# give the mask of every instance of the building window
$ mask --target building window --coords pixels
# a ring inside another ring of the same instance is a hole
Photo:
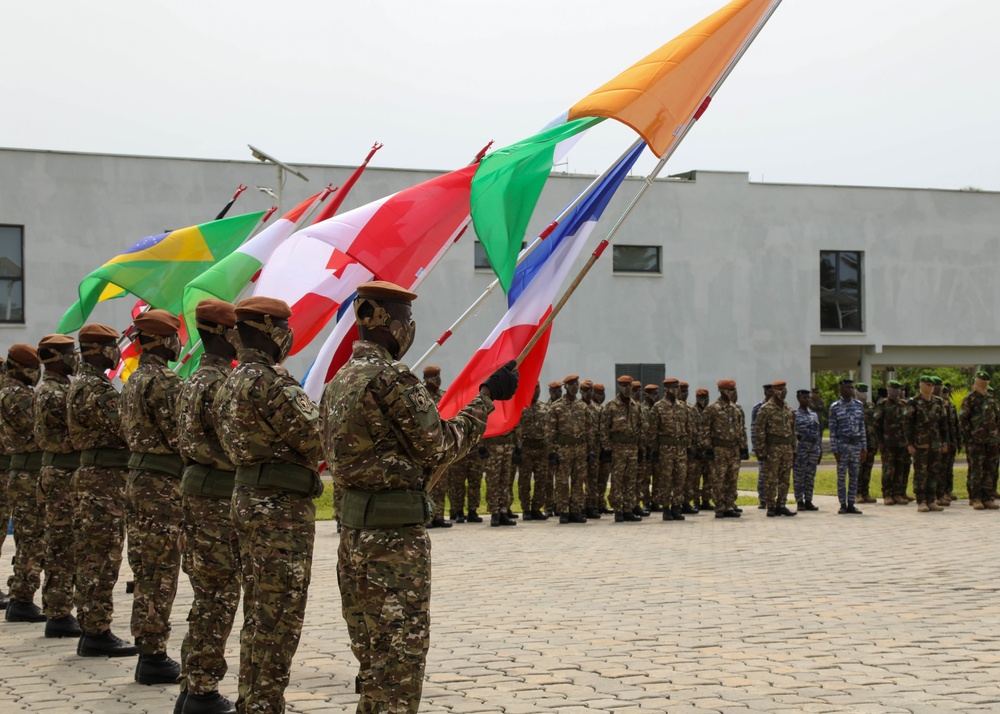
[[[627,375],[642,383],[643,387],[650,384],[661,386],[665,376],[665,365],[653,363],[622,363],[615,365],[615,380],[622,375]]]
[[[24,323],[23,298],[23,226],[0,225],[0,323]]]
[[[474,244],[474,269],[479,270],[493,270],[482,244],[477,240]],[[526,243],[522,241],[521,248],[522,252],[526,247]]]
[[[613,273],[636,273],[661,274],[661,246],[612,245],[613,249]]]
[[[863,284],[863,251],[820,251],[820,285],[821,331],[863,332],[862,310]]]

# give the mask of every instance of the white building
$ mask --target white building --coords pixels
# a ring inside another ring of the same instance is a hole
[[[648,382],[672,375],[713,391],[717,378],[735,377],[747,403],[755,400],[762,382],[785,378],[791,390],[809,385],[812,370],[854,370],[867,380],[872,370],[902,365],[968,365],[1000,363],[993,315],[1000,314],[1000,289],[994,275],[1000,254],[1000,194],[990,192],[751,183],[746,172],[691,172],[656,181],[555,323],[542,383],[574,373],[609,385],[625,371]],[[270,207],[272,200],[253,185],[276,187],[276,168],[261,163],[0,149],[0,350],[16,342],[34,343],[55,327],[85,275],[141,237],[211,220],[240,183],[251,185],[229,215]],[[414,311],[419,333],[408,359],[413,362],[494,279],[490,270],[478,268],[472,230],[451,249],[422,287]],[[446,386],[504,313],[505,303],[499,292],[435,354]],[[370,167],[341,209],[347,210],[432,177],[438,172]],[[531,235],[542,229],[593,177],[556,173],[551,178],[530,226]],[[344,183],[354,166],[297,166],[310,180],[287,177],[283,193],[284,211],[328,183]],[[638,177],[624,182],[592,239],[595,246],[642,184]],[[130,298],[101,304],[91,317],[122,329],[129,324]],[[301,377],[319,348],[322,337],[288,363],[293,374]]]

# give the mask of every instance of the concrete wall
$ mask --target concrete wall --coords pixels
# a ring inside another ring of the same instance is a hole
[[[808,385],[814,368],[869,370],[893,364],[957,364],[1000,363],[992,316],[999,311],[1000,293],[993,278],[999,255],[1000,193],[750,183],[746,173],[698,172],[656,181],[615,238],[618,244],[663,245],[663,275],[612,275],[611,250],[599,261],[556,323],[542,380],[548,381],[572,372],[611,385],[616,362],[665,363],[667,374],[713,390],[717,378],[735,377],[747,404],[755,402],[762,382],[783,377],[792,389]],[[272,201],[252,185],[275,187],[276,169],[262,163],[96,155],[0,149],[0,223],[25,225],[26,326],[0,326],[0,348],[19,341],[33,342],[54,328],[63,311],[76,299],[76,285],[84,275],[141,236],[210,220],[241,182],[250,186],[233,212],[265,209]],[[493,280],[491,272],[473,270],[473,236],[471,230],[447,255],[422,288],[415,309],[419,335],[408,357],[412,363]],[[819,251],[864,250],[864,333],[834,334],[819,331]],[[446,386],[506,310],[499,292],[431,360],[443,367]],[[438,172],[369,168],[344,205],[346,210],[432,177]],[[593,178],[588,176],[553,174],[529,230],[536,234]],[[283,208],[287,209],[327,183],[342,184],[354,167],[298,166],[311,180],[286,179]],[[595,245],[642,184],[639,178],[627,179],[591,240]],[[124,328],[131,299],[101,304],[92,318]],[[319,340],[288,364],[300,378],[319,347]],[[391,161],[388,148],[376,160]]]

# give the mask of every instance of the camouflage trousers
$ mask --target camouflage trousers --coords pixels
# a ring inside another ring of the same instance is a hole
[[[146,469],[130,469],[126,491],[127,509],[128,559],[134,575],[135,587],[131,618],[131,633],[141,654],[156,654],[165,652],[171,630],[170,617],[177,588],[180,562],[180,540],[182,519],[180,479],[164,472]]]
[[[11,512],[11,505],[8,496],[8,489],[9,471],[0,471],[0,521],[2,521],[2,528],[0,528],[0,551],[6,539]]]
[[[181,647],[181,689],[199,695],[217,691],[219,682],[227,671],[225,648],[240,600],[240,562],[239,545],[233,521],[231,499],[217,499],[188,494],[182,496],[184,544],[187,570],[193,591],[193,601],[187,618],[188,628]]]
[[[450,468],[447,468],[434,486],[428,493],[434,505],[433,512],[433,518],[438,519],[443,519],[445,511],[445,504],[450,477]]]
[[[512,500],[511,495],[514,468],[512,460],[514,444],[490,444],[489,449],[489,455],[486,461],[486,492],[487,510],[491,513],[505,512],[510,508]]]
[[[315,532],[315,506],[312,499],[291,492],[257,488],[237,483],[233,493],[232,514],[238,535],[241,567],[243,576],[244,622],[240,637],[240,661],[237,709],[243,714],[279,714],[284,711],[284,692],[288,685],[292,661],[300,640],[310,581]]]
[[[74,560],[74,493],[72,480],[75,470],[44,466],[40,472],[39,501],[44,504],[45,552],[45,578],[42,587],[43,610],[48,618],[57,619],[69,615],[73,609],[75,569]]]
[[[463,510],[463,506],[468,503],[468,511],[478,511],[480,506],[484,461],[476,452],[470,452],[467,456],[452,464],[448,469],[449,483],[449,497],[451,505],[451,511],[454,515]]]
[[[886,446],[882,452],[882,491],[883,497],[894,496],[905,496],[907,491],[908,469],[904,457],[908,455],[905,447],[892,447]]]
[[[521,462],[518,468],[518,494],[522,510],[527,511],[535,510],[542,511],[551,500],[551,490],[552,482],[548,460],[548,452],[546,446],[524,446],[522,449]],[[532,482],[534,482],[534,489],[532,492]]]
[[[800,441],[797,449],[792,468],[794,491],[796,503],[811,502],[814,494],[815,480],[818,462],[816,454],[816,445]]]
[[[870,494],[870,486],[871,476],[876,456],[876,449],[870,449],[867,453],[866,459],[860,463],[858,482],[858,492],[867,498]]]
[[[846,445],[840,447],[839,457],[837,461],[837,477],[838,499],[840,503],[853,505],[856,500],[860,467],[860,447]]]
[[[612,459],[610,473],[610,486],[609,501],[612,510],[616,512],[632,511],[638,503],[636,499],[636,489],[635,484],[637,473],[637,446],[630,444],[612,444]]]
[[[637,460],[635,490],[635,505],[643,504],[647,506],[655,505],[655,500],[652,495],[654,468],[648,453],[645,447],[641,447],[644,459],[640,462]]]
[[[687,499],[695,503],[708,503],[711,499],[711,462],[706,459],[688,459],[687,464],[687,487],[686,491]]]
[[[687,458],[686,447],[674,445],[660,445],[659,450],[658,462],[653,463],[654,471],[652,501],[666,508],[683,505],[686,499]]]
[[[609,484],[611,468],[611,464],[603,462],[598,459],[598,487],[595,492],[597,500],[597,507],[600,511],[608,509],[607,492],[609,488]]]
[[[998,451],[995,445],[985,444],[969,444],[967,447],[968,467],[967,488],[970,501],[980,500],[985,501],[992,500],[992,487],[989,475],[996,469],[998,457]]]
[[[9,580],[9,595],[12,600],[31,602],[40,586],[40,577],[45,555],[43,511],[38,499],[40,473],[23,470],[10,470],[8,482],[8,497],[10,502],[14,528],[15,552],[13,563],[13,574]]]
[[[738,478],[741,460],[739,448],[719,446],[714,448],[714,458],[712,462],[713,502],[717,513],[732,510],[736,504]]]
[[[423,526],[377,529],[343,528],[339,547],[337,572],[343,612],[351,640],[352,650],[359,663],[357,686],[360,696],[356,712],[360,714],[390,714],[414,713],[419,710],[426,659],[430,641],[429,605],[431,590],[431,541]]]
[[[602,507],[606,488],[606,482],[602,485],[599,480],[600,472],[600,463],[597,453],[592,452],[591,457],[587,464],[587,477],[585,487],[585,510],[598,510]]]
[[[765,504],[769,506],[785,507],[789,490],[789,482],[793,466],[794,450],[791,445],[769,445],[767,451],[767,460],[764,464],[765,476]]]
[[[126,469],[92,466],[83,466],[73,474],[73,487],[75,498],[74,526],[75,542],[76,590],[75,603],[80,627],[85,634],[97,635],[109,630],[113,617],[113,590],[118,580],[124,546]]]
[[[914,494],[918,503],[930,503],[936,499],[936,481],[942,457],[938,449],[928,447],[924,448],[918,447],[916,452],[913,456],[913,480]]]
[[[937,497],[943,497],[953,491],[954,485],[954,473],[955,451],[950,448],[948,453],[942,456],[941,460],[941,464],[936,486],[937,490]]]
[[[555,487],[555,508],[560,513],[584,513],[585,485],[587,474],[587,447],[583,443],[573,445],[560,445],[557,450],[559,461],[557,468]]]

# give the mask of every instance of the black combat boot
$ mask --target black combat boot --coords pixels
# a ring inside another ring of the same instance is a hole
[[[685,517],[682,513],[681,506],[675,505],[670,508],[674,521],[684,521]],[[666,512],[666,507],[663,511]]]
[[[34,623],[47,621],[46,617],[39,607],[30,601],[23,601],[11,599],[6,609],[5,618],[7,622],[30,622]]]
[[[614,512],[614,522],[620,523],[625,521],[625,516],[624,512]]]
[[[536,509],[531,511],[531,515],[533,520],[543,521],[548,520],[549,516],[541,511]]]
[[[517,521],[511,518],[510,518],[509,514],[501,511],[499,514],[499,526],[517,526]]]
[[[476,510],[470,510],[466,519],[468,523],[482,523],[484,519],[477,514]]]
[[[454,523],[466,523],[465,513],[461,511],[453,511],[450,515],[451,521]]]
[[[443,518],[434,518],[431,522],[430,527],[435,528],[452,528],[452,523],[446,520],[442,517]]]
[[[785,504],[775,509],[777,514],[783,516],[793,516],[797,515],[796,512],[791,511]]]
[[[524,510],[522,515],[522,519],[525,521],[529,521],[534,519],[533,512],[530,510]]]
[[[570,517],[568,513],[564,513],[559,516],[559,523],[562,524],[566,524],[571,523]]]
[[[601,517],[599,510],[595,509],[585,509],[585,516],[589,519],[600,519]]]
[[[0,610],[6,610],[9,603],[8,595],[0,591]]]
[[[574,512],[569,513],[570,523],[587,523],[587,518],[584,513]]]
[[[633,511],[624,511],[623,514],[624,520],[627,522],[642,522],[642,516],[638,515]]]
[[[699,513],[699,509],[695,506],[690,503],[692,502],[685,501],[681,508],[681,513],[687,515],[694,515]]]
[[[93,657],[104,656],[111,657],[130,656],[138,654],[138,649],[133,645],[120,639],[109,630],[99,634],[83,634],[78,641],[77,654],[84,657]]]
[[[813,511],[817,511],[820,509],[816,506],[815,506],[811,500],[807,500],[799,510]]]
[[[662,521],[673,521],[674,517],[672,511],[669,509],[664,509],[662,513]]]
[[[194,694],[188,694],[186,701],[182,710],[183,714],[236,714],[236,709],[234,704],[229,700],[217,691],[202,695]]]
[[[136,682],[144,685],[161,684],[175,684],[180,674],[180,665],[165,653],[156,653],[158,654],[139,655],[134,677]]]
[[[179,693],[174,706],[173,714],[183,714],[184,705],[186,701],[187,697],[187,690],[179,692]]]
[[[507,519],[508,518],[512,520],[516,520],[519,518],[519,514],[514,513],[509,507],[506,512]]]
[[[500,526],[500,514],[497,512],[491,515],[491,519],[490,524],[491,527],[496,527]]]
[[[769,517],[774,517],[780,514],[776,514],[774,506],[767,506],[767,511],[766,516]]]

